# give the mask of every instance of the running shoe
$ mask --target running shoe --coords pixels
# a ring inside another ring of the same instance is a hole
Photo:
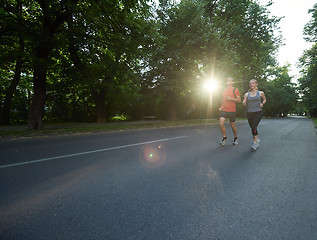
[[[238,138],[236,138],[238,137],[234,138],[233,145],[238,145]]]
[[[257,143],[255,142],[254,141],[251,147],[251,150],[255,151],[257,148]]]
[[[220,145],[224,146],[228,141],[226,137],[224,137],[220,143]]]

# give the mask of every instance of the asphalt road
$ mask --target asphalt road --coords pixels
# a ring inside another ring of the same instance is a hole
[[[286,119],[262,119],[259,128],[261,145],[256,152],[251,152],[251,132],[246,121],[238,122],[239,145],[232,145],[232,133],[227,122],[229,142],[223,148],[218,144],[221,139],[218,124],[186,127],[137,130],[97,134],[0,141],[0,239],[33,239],[64,240],[113,239],[176,240],[209,239],[273,240],[277,239],[296,240],[317,240],[317,137],[312,121],[308,119]]]

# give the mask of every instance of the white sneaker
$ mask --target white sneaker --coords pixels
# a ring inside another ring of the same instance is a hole
[[[251,150],[254,151],[257,149],[257,143],[255,142],[254,141],[251,147]]]
[[[221,142],[220,141],[220,145],[224,146],[228,141],[227,138],[223,138]]]

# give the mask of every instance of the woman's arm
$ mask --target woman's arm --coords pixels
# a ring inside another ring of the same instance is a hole
[[[260,107],[263,108],[264,104],[266,103],[266,99],[265,95],[263,91],[261,91],[260,94],[262,101],[262,103],[260,103]]]
[[[243,98],[242,105],[245,106],[246,106],[247,97],[247,93],[244,94],[244,100]]]

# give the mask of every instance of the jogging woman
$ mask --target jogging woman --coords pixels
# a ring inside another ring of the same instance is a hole
[[[258,90],[258,84],[257,80],[253,79],[249,81],[249,87],[250,87],[249,91],[245,94],[244,95],[244,99],[242,102],[243,105],[247,107],[247,115],[248,121],[252,131],[253,141],[251,148],[254,151],[258,148],[260,143],[260,139],[258,137],[258,133],[257,128],[262,118],[262,109],[264,105],[266,102],[266,98],[264,92]]]

